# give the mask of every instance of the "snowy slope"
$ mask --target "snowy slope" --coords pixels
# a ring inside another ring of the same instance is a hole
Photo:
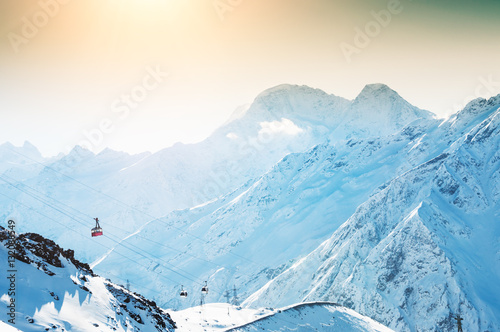
[[[0,330],[4,332],[16,332],[20,331],[20,330],[14,327],[10,324],[8,324],[2,321],[0,321]]]
[[[238,307],[223,303],[217,303],[207,304],[172,313],[172,316],[177,323],[177,332],[187,331],[193,332],[200,331],[214,332],[219,331],[304,331],[322,331],[369,332],[391,332],[392,330],[378,323],[351,310],[332,303],[322,302],[302,303],[279,309],[267,308],[253,309]]]
[[[176,322],[178,332],[187,332],[208,331],[212,332],[221,331],[225,331],[231,328],[249,323],[255,320],[275,313],[275,309],[267,308],[251,309],[224,303],[209,303],[202,306],[197,306],[178,311],[170,311],[172,317]]]
[[[166,312],[158,308],[155,303],[110,282],[94,274],[87,264],[82,263],[75,259],[73,250],[63,250],[52,241],[33,233],[22,234],[13,238],[5,229],[0,228],[0,260],[3,271],[14,270],[7,275],[15,279],[0,278],[0,300],[4,308],[14,300],[16,317],[7,315],[7,310],[2,310],[0,317],[2,331],[10,331],[3,326],[6,324],[24,331],[43,331],[47,329],[55,331],[173,331],[175,325]],[[7,266],[9,251],[16,250],[14,266]]]
[[[277,312],[244,325],[227,330],[235,332],[252,331],[305,331],[317,331],[370,332],[391,332],[392,330],[369,318],[361,315],[350,309],[331,303],[311,302],[292,306],[278,310]]]
[[[500,230],[498,221],[500,217],[500,149],[500,96],[487,101],[481,100],[472,103],[460,113],[441,125],[438,130],[444,131],[435,137],[444,137],[451,132],[462,133],[457,122],[462,117],[471,117],[466,123],[478,123],[438,156],[397,177],[358,208],[345,224],[315,250],[268,283],[245,301],[246,305],[282,305],[299,301],[324,300],[336,301],[361,313],[376,319],[397,330],[406,331],[416,328],[427,331],[449,330],[455,325],[452,314],[461,313],[464,318],[464,329],[472,331],[498,330],[500,326],[498,319],[500,308],[498,304],[500,272]]]

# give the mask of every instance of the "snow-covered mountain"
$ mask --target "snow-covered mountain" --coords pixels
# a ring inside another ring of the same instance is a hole
[[[108,150],[96,155],[77,147],[69,156],[50,161],[27,176],[12,166],[1,175],[0,211],[19,220],[19,229],[51,234],[65,246],[73,248],[88,258],[95,272],[122,283],[130,279],[131,288],[156,301],[161,307],[183,309],[205,302],[224,302],[228,291],[236,288],[245,307],[281,307],[304,301],[331,301],[355,310],[399,331],[437,331],[450,329],[454,323],[452,315],[461,312],[466,330],[498,330],[499,269],[499,141],[498,129],[500,97],[476,100],[445,121],[437,119],[430,113],[409,104],[394,91],[382,84],[372,84],[365,87],[356,100],[350,101],[307,87],[283,85],[265,91],[247,108],[241,109],[206,141],[190,145],[179,144],[154,154],[132,156]],[[94,216],[99,216],[106,236],[90,239],[88,233]],[[200,290],[206,280],[211,291],[203,299]],[[182,286],[190,293],[186,300],[177,296]],[[44,223],[32,223],[36,215]]]
[[[337,301],[400,331],[416,325],[426,330],[449,327],[454,322],[450,314],[465,311],[465,307],[452,306],[453,301],[469,303],[474,310],[468,315],[470,329],[496,327],[491,301],[479,295],[478,285],[489,285],[500,276],[494,267],[481,282],[464,281],[480,272],[469,262],[477,255],[472,248],[484,247],[484,252],[498,253],[498,186],[495,181],[498,176],[498,133],[493,129],[491,138],[471,151],[466,140],[485,128],[495,129],[500,101],[499,96],[488,101],[478,100],[471,103],[460,113],[445,121],[424,118],[416,119],[391,135],[325,142],[306,152],[288,155],[262,176],[220,199],[200,207],[178,211],[146,225],[140,233],[122,242],[126,246],[143,249],[152,255],[134,253],[125,247],[118,247],[96,266],[96,270],[114,270],[114,274],[125,274],[138,288],[142,284],[155,285],[154,289],[164,289],[159,295],[148,294],[164,305],[178,307],[180,301],[167,295],[177,291],[182,284],[196,294],[186,305],[196,304],[199,299],[197,290],[206,279],[215,291],[207,296],[207,301],[222,301],[225,291],[236,284],[247,306],[282,306],[306,300]],[[483,208],[465,207],[458,213],[447,205],[439,188],[428,189],[451,180],[446,170],[469,154],[480,159],[468,161],[472,165],[494,165],[468,173],[469,164],[463,164],[459,183],[466,181],[478,193],[466,199]],[[428,262],[420,269],[441,272],[418,292],[409,291],[425,279],[413,270],[406,271],[397,291],[391,284],[394,277],[386,267],[401,268],[402,261],[382,251],[390,243],[410,251],[413,259],[407,266],[415,267],[419,261]],[[438,215],[458,233],[467,220],[473,225],[481,219],[481,226],[475,230],[489,229],[488,241],[483,241],[479,232],[463,249],[455,242],[456,247],[446,248],[439,241],[448,242],[449,234],[435,231],[443,227],[426,225]],[[364,265],[370,253],[379,264],[359,274],[357,293],[348,286],[353,269]],[[435,282],[445,285],[441,289],[450,296],[441,301],[422,301],[422,307],[418,304],[421,294],[437,294]],[[428,214],[424,226],[404,228],[403,223],[417,219],[419,209],[436,211]],[[326,260],[345,265],[348,270],[336,277],[321,265]],[[331,240],[346,254],[337,256],[334,249],[324,251],[322,242],[333,234],[336,240]],[[124,255],[147,263],[148,269],[124,267]],[[490,258],[481,265],[497,267],[498,256],[481,254]],[[458,274],[456,264],[464,264],[472,273],[465,275]],[[356,237],[350,239],[341,233],[350,224]],[[342,292],[327,291],[336,280],[343,288]],[[400,227],[411,234],[406,237],[391,232]],[[316,260],[303,258],[311,252],[322,253]],[[396,186],[398,190],[389,197],[383,196]],[[375,243],[371,231],[381,237]],[[435,308],[434,316],[429,317],[430,308]],[[492,286],[493,294],[499,294],[496,286]],[[415,304],[405,304],[414,296]],[[489,205],[480,205],[481,200],[487,200]],[[397,235],[401,236],[393,242],[391,236]],[[383,252],[371,251],[372,246]],[[367,234],[357,230],[367,228]],[[466,287],[457,294],[453,292]]]
[[[151,283],[165,290],[159,294],[149,293],[160,303],[173,300],[169,305],[176,306],[177,300],[162,294],[171,294],[184,283],[197,288],[206,279],[220,289],[210,300],[223,301],[223,292],[235,282],[245,285],[243,296],[249,295],[263,285],[272,276],[288,266],[298,256],[310,252],[342,224],[368,196],[374,190],[400,173],[426,160],[427,155],[414,156],[412,161],[406,160],[415,136],[422,136],[430,128],[437,128],[440,122],[431,118],[428,112],[414,109],[404,122],[398,117],[398,121],[407,125],[387,138],[376,138],[381,133],[379,128],[375,134],[365,133],[362,143],[353,140],[327,141],[306,152],[288,155],[262,176],[249,181],[238,189],[218,200],[200,207],[177,211],[166,217],[147,224],[138,235],[130,237],[102,260],[95,268],[100,271],[112,271],[116,275],[124,274],[134,283]],[[394,113],[394,97],[398,103],[406,105],[397,94],[388,88],[383,88],[382,96],[389,95],[381,100],[374,109],[380,114]],[[153,272],[122,264],[128,257],[145,262]],[[279,95],[274,100],[280,100],[283,93],[282,88],[270,93]],[[344,111],[339,114],[340,123],[347,118]],[[368,98],[366,87],[363,91],[364,98]],[[188,273],[178,273],[179,268]],[[381,89],[372,89],[378,94]]]
[[[416,329],[427,331],[451,330],[455,323],[453,314],[461,313],[464,318],[464,329],[471,331],[498,330],[500,326],[498,301],[500,273],[500,148],[500,97],[488,101],[480,100],[472,103],[461,112],[442,124],[437,130],[440,134],[435,137],[450,137],[452,131],[463,133],[458,120],[469,117],[466,124],[480,122],[456,140],[438,156],[393,179],[378,192],[357,208],[356,212],[326,241],[315,250],[268,283],[246,300],[246,305],[281,305],[296,301],[334,300],[378,320],[399,331]],[[414,147],[422,146],[423,138]]]
[[[1,265],[7,270],[7,276],[0,279],[0,288],[3,294],[0,299],[5,310],[0,311],[0,319],[6,326],[0,325],[2,331],[9,326],[24,331],[173,331],[176,325],[167,312],[157,307],[155,303],[139,295],[94,274],[88,265],[75,259],[73,250],[64,250],[52,241],[33,233],[13,235],[1,226],[0,231],[0,258],[2,262],[9,262],[9,266]]]

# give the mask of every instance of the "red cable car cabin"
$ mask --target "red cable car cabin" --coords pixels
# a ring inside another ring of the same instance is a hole
[[[100,236],[104,234],[103,233],[102,229],[99,224],[98,218],[94,218],[94,219],[96,222],[96,227],[95,227],[91,229],[91,233],[92,237]]]

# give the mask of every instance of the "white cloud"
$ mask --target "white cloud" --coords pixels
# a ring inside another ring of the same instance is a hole
[[[295,135],[304,131],[290,120],[285,118],[281,118],[281,121],[263,122],[259,122],[261,128],[259,132],[259,136],[264,135],[273,135],[278,134]]]

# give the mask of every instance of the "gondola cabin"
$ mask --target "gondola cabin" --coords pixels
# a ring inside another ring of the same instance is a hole
[[[188,295],[187,291],[184,290],[182,286],[181,285],[180,297],[182,298],[186,298]]]
[[[208,289],[207,282],[204,283],[206,284],[202,287],[201,292],[204,294],[208,294]]]
[[[91,229],[91,235],[92,237],[101,236],[103,235],[103,231],[99,224],[98,218],[94,218],[95,222],[96,220],[96,225],[95,227]]]

